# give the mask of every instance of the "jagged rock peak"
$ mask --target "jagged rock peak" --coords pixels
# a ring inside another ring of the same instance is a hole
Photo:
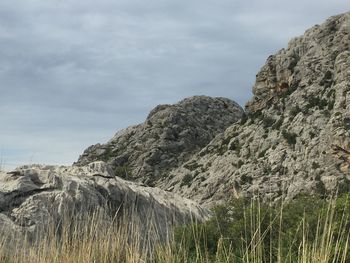
[[[105,144],[99,144],[91,146],[81,155],[76,165],[84,165],[96,160],[100,160],[108,162],[114,170],[117,175],[130,180],[137,180],[142,181],[149,185],[155,185],[157,180],[166,176],[170,170],[181,165],[211,141],[218,133],[222,132],[233,123],[240,119],[244,113],[243,109],[234,101],[224,98],[214,98],[206,96],[192,96],[172,105],[159,105],[150,112],[145,122],[139,125],[133,126],[118,132],[112,139]]]
[[[310,194],[326,196],[334,193],[348,192],[350,188],[350,12],[328,18],[325,23],[313,27],[306,31],[304,35],[291,40],[286,48],[269,57],[257,76],[253,90],[255,98],[246,105],[248,112],[247,117],[229,127],[224,133],[219,135],[198,153],[181,167],[172,171],[168,178],[157,184],[164,189],[175,192],[209,206],[233,197],[259,195],[266,200],[291,199],[300,194]]]
[[[282,49],[276,54],[269,57],[265,64],[257,75],[255,84],[253,88],[254,98],[245,106],[248,110],[254,112],[268,106],[279,100],[281,96],[288,95],[298,88],[299,89],[305,88],[313,84],[318,83],[324,86],[330,86],[336,77],[337,73],[337,61],[348,52],[350,51],[349,41],[350,33],[350,12],[331,17],[321,25],[317,25],[306,31],[304,35],[293,39],[289,43],[287,48]]]

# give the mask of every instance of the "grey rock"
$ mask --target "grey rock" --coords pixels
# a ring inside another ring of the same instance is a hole
[[[324,23],[307,30],[304,35],[291,40],[287,47],[269,58],[258,74],[253,89],[254,97],[246,106],[247,114],[235,103],[228,99],[199,96],[186,99],[174,105],[162,105],[155,108],[144,123],[119,131],[107,144],[97,144],[86,149],[74,167],[45,166],[26,166],[9,173],[0,172],[0,226],[14,233],[28,232],[35,234],[38,228],[45,222],[59,219],[65,211],[76,211],[103,210],[107,217],[112,219],[120,206],[133,207],[139,217],[146,218],[151,208],[162,234],[169,224],[189,222],[192,218],[204,220],[210,215],[206,208],[236,197],[260,197],[265,200],[289,200],[303,194],[327,195],[350,191],[350,12],[330,18]],[[141,184],[155,185],[159,188],[147,187]],[[130,180],[139,182],[126,181],[120,177]]]
[[[141,181],[150,186],[155,186],[158,180],[166,177],[169,171],[179,166],[188,160],[196,153],[209,143],[218,133],[222,132],[229,126],[241,118],[243,114],[243,109],[236,103],[228,99],[222,98],[214,98],[203,96],[195,96],[183,100],[176,104],[172,105],[159,105],[150,112],[145,122],[139,125],[130,127],[117,133],[110,141],[105,144],[98,144],[91,146],[84,151],[75,165],[85,165],[93,161],[101,160],[109,163],[113,168],[117,175],[126,179]]]
[[[291,199],[301,194],[329,195],[334,193],[348,192],[350,188],[350,12],[329,18],[323,25],[317,25],[306,31],[304,35],[291,40],[286,48],[269,57],[257,76],[253,89],[254,97],[246,106],[247,116],[242,122],[233,124],[224,133],[219,135],[190,160],[179,168],[173,170],[169,176],[170,180],[163,180],[158,185],[163,188],[195,200],[206,206],[210,206],[238,196],[260,196],[266,200]]]
[[[157,232],[161,238],[166,238],[167,231],[174,225],[195,220],[201,221],[207,218],[210,214],[208,210],[202,208],[194,202],[176,195],[157,188],[146,187],[137,183],[129,182],[114,176],[113,171],[103,162],[93,162],[86,166],[80,167],[32,165],[21,167],[10,173],[0,172],[0,232],[3,231],[8,235],[23,237],[25,235],[35,238],[45,225],[51,223],[58,224],[69,212],[71,216],[78,216],[85,213],[100,211],[106,216],[105,220],[111,221],[129,211],[143,220],[141,227],[147,229],[150,223],[158,227]]]

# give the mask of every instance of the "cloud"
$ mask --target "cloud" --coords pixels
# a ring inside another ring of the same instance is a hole
[[[142,0],[73,0],[26,0],[0,1],[0,106],[1,114],[0,147],[3,163],[41,162],[60,163],[70,163],[76,160],[82,149],[91,144],[108,140],[116,131],[129,125],[141,122],[152,108],[158,104],[175,102],[185,97],[197,94],[229,97],[243,105],[250,97],[255,75],[267,56],[285,46],[291,37],[302,34],[308,27],[321,22],[329,16],[349,10],[350,4],[346,1],[278,1],[186,0],[173,1],[167,0],[146,1]]]

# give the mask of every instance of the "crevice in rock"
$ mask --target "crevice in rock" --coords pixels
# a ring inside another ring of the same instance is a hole
[[[50,192],[55,190],[55,188],[49,187],[46,188],[36,189],[30,191],[24,192],[14,191],[9,193],[5,193],[4,196],[5,201],[1,203],[3,203],[3,204],[0,208],[0,213],[10,211],[21,206],[25,201],[27,198],[33,195],[44,192]]]

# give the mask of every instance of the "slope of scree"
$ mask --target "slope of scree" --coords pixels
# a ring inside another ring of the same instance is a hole
[[[247,117],[239,123],[235,123],[180,168],[172,172],[167,179],[160,183],[161,188],[175,192],[209,206],[233,197],[259,195],[267,200],[290,199],[301,194],[314,194],[327,195],[337,191],[341,192],[349,191],[350,179],[350,12],[329,18],[323,25],[317,25],[306,31],[304,35],[293,39],[289,42],[288,47],[269,57],[257,76],[253,89],[254,97],[246,106]]]
[[[150,186],[155,186],[158,179],[165,177],[171,169],[178,167],[188,160],[196,153],[209,143],[218,133],[222,132],[233,123],[240,119],[243,115],[244,111],[237,103],[225,98],[213,98],[205,96],[195,96],[183,100],[176,104],[172,105],[160,105],[151,111],[145,122],[139,125],[130,127],[117,133],[110,141],[105,144],[98,144],[91,146],[84,151],[75,165],[85,165],[96,160],[106,161],[113,168],[116,175],[129,180],[136,180],[141,181]]]

